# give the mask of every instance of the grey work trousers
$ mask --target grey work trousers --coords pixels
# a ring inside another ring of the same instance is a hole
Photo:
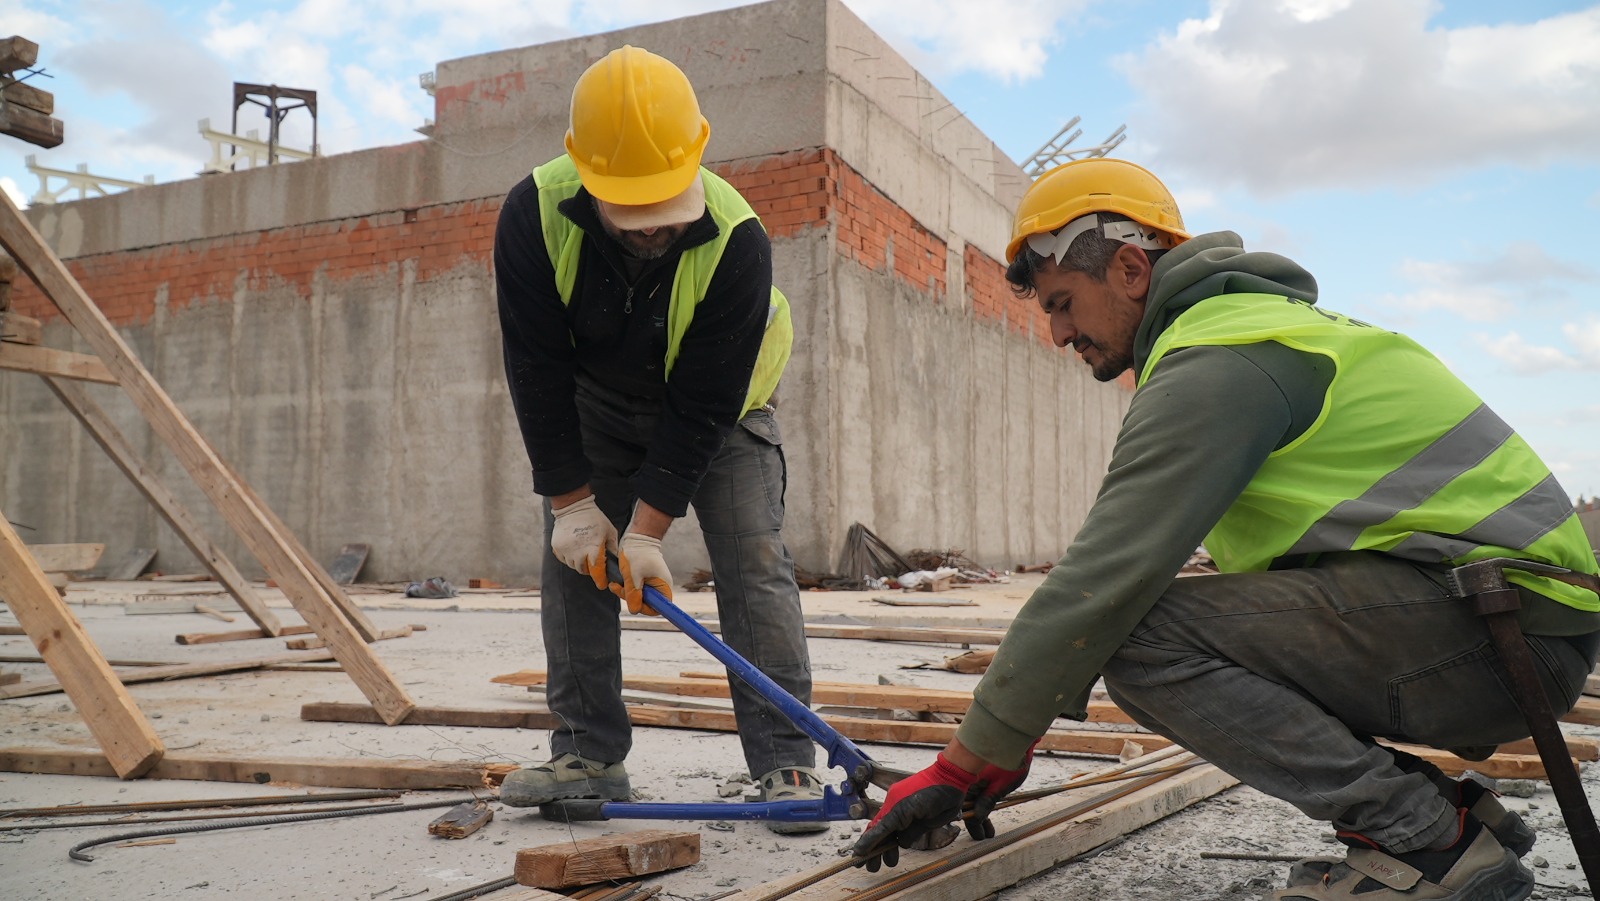
[[[1442,573],[1375,552],[1328,555],[1311,568],[1176,579],[1102,671],[1110,696],[1140,724],[1180,744],[1248,784],[1342,830],[1359,833],[1397,854],[1430,846],[1456,828],[1455,810],[1428,778],[1431,767],[1414,757],[1394,754],[1375,742],[1375,736],[1445,749],[1490,746],[1524,738],[1530,733],[1499,671],[1485,625],[1466,602],[1450,593]],[[1595,635],[1573,638],[1529,636],[1528,641],[1547,694],[1557,712],[1572,709],[1594,664]]]
[[[804,704],[810,702],[811,672],[792,557],[781,539],[787,474],[778,427],[770,409],[751,411],[730,433],[692,499],[711,563],[723,640]],[[564,721],[550,739],[554,755],[570,753],[609,763],[624,760],[632,747],[631,727],[623,699],[618,596],[595,586],[591,578],[558,562],[551,549],[553,517],[547,500],[541,592],[541,620],[548,670],[547,704]],[[629,479],[641,466],[654,433],[660,405],[615,395],[580,381],[576,398],[585,453],[593,467],[590,485],[598,505],[621,533],[631,516],[635,498]],[[779,767],[813,766],[816,752],[813,741],[741,681],[731,676],[733,704],[746,762],[753,779]]]

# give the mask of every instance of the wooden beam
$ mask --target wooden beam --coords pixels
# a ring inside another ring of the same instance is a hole
[[[7,195],[0,197],[0,242],[92,347],[150,425],[273,578],[308,625],[327,642],[346,672],[389,723],[399,722],[413,706],[413,701],[298,556],[290,540],[275,528],[268,514],[256,503],[251,488],[238,479],[135,356],[129,346]]]
[[[257,669],[273,665],[326,661],[334,658],[328,651],[306,654],[280,655],[272,657],[220,663],[194,663],[113,670],[114,677],[124,686],[144,682],[165,681],[206,676]],[[37,680],[0,689],[0,700],[53,693],[64,690],[61,683],[53,680]]]
[[[992,818],[1001,834],[988,842],[959,841],[939,851],[901,851],[899,866],[876,873],[830,863],[738,892],[724,901],[768,901],[782,896],[787,901],[835,901],[879,891],[866,897],[891,897],[897,901],[955,901],[982,898],[1096,849],[1236,785],[1238,780],[1205,763],[1173,774],[1118,798],[1120,788],[1100,786],[1069,792],[996,812]],[[956,866],[948,861],[960,856],[977,858]],[[1178,763],[1194,759],[1184,754],[1167,762]],[[891,882],[899,891],[887,893]],[[1098,799],[1101,803],[1078,812]]]
[[[266,784],[271,781],[334,788],[362,788],[404,790],[475,788],[497,785],[516,766],[465,762],[418,761],[364,758],[354,759],[263,756],[230,757],[177,751],[169,754],[145,774],[146,778]],[[101,754],[80,749],[24,748],[0,749],[0,772],[96,776],[113,775],[113,770]]]
[[[39,47],[37,43],[17,35],[13,35],[5,38],[0,38],[0,73],[8,74],[18,70],[31,68],[36,64]]]
[[[309,626],[300,624],[284,625],[279,630],[277,636],[271,635],[261,629],[250,629],[219,632],[190,633],[176,635],[176,642],[181,645],[195,645],[246,640],[293,635],[311,634],[312,630]]]
[[[0,342],[0,370],[9,370],[63,378],[109,384],[118,384],[116,378],[98,357],[94,356],[35,345]]]
[[[1006,632],[1001,629],[900,627],[865,625],[844,625],[805,623],[805,631],[808,638],[846,639],[924,643],[931,644],[981,644],[998,645]],[[670,622],[655,617],[638,616],[624,616],[620,622],[623,630],[679,632]],[[704,620],[700,623],[712,632],[720,632],[720,623],[714,620]]]
[[[9,79],[0,79],[0,97],[8,104],[16,104],[27,108],[46,116],[53,114],[54,108],[54,100],[53,93],[42,90],[28,83]]]
[[[300,650],[324,647],[326,643],[322,638],[315,636],[310,637],[290,639],[285,642],[286,648],[293,650]],[[369,640],[374,641],[387,640],[408,637],[413,634],[413,628],[409,626],[401,626],[396,628],[380,630]]]
[[[520,885],[549,889],[568,888],[636,877],[693,865],[700,860],[700,834],[696,832],[672,832],[661,830],[642,830],[522,849],[517,852],[514,873]]]
[[[117,467],[152,505],[206,570],[231,594],[250,618],[263,630],[274,636],[282,633],[282,626],[253,588],[219,547],[206,536],[192,514],[151,470],[145,466],[131,444],[110,418],[81,386],[45,377],[46,385],[81,424]]]
[[[0,595],[62,686],[103,751],[111,769],[121,778],[135,778],[144,774],[161,759],[165,748],[153,728],[138,708],[82,626],[45,579],[45,575],[4,516],[0,512]]]
[[[104,553],[105,545],[90,543],[75,543],[71,544],[36,544],[27,546],[29,552],[44,572],[80,572],[92,570]]]
[[[342,586],[338,585],[322,565],[300,542],[296,534],[285,525],[246,481],[223,459],[223,464],[234,477],[251,502],[261,513],[272,530],[283,537],[285,544],[303,566],[323,593],[343,615],[363,641],[370,643],[379,639],[380,631],[352,599]]]
[[[11,136],[46,149],[58,146],[64,141],[64,125],[60,120],[18,104],[0,99],[0,134]]]
[[[428,824],[428,834],[452,839],[462,839],[476,832],[493,819],[494,812],[488,805],[487,799],[474,802],[465,802],[451,809]]]
[[[822,714],[822,719],[845,736],[859,742],[943,746],[955,735],[956,724],[883,720]],[[546,710],[521,708],[483,709],[449,708],[417,708],[404,725],[464,726],[541,729],[557,728],[560,720]],[[1146,732],[1051,730],[1042,738],[1038,748],[1043,751],[1118,756],[1130,739],[1151,750],[1167,747],[1172,743],[1166,738]],[[627,708],[632,725],[728,732],[739,731],[733,711],[683,708],[645,704],[629,704]],[[377,723],[377,716],[367,705],[335,702],[322,702],[303,705],[301,719],[328,722]]]
[[[561,727],[560,718],[547,710],[527,707],[517,708],[479,709],[419,706],[414,709],[400,725],[408,725],[497,728],[513,728],[533,730],[547,730]],[[382,722],[371,707],[364,704],[340,702],[313,702],[302,705],[301,717],[303,721],[376,724]]]
[[[41,320],[4,310],[0,315],[0,341],[30,345],[39,345],[42,341],[43,328]]]

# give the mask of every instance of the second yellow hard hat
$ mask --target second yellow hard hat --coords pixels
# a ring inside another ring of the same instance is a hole
[[[1174,198],[1162,182],[1146,169],[1128,161],[1110,158],[1093,158],[1073,161],[1047,171],[1036,179],[1022,198],[1014,218],[1013,234],[1006,250],[1007,263],[1013,261],[1029,235],[1052,232],[1079,217],[1092,212],[1111,212],[1120,214],[1165,234],[1174,246],[1189,237]]]

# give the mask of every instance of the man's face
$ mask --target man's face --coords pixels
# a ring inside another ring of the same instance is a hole
[[[644,229],[628,230],[619,229],[607,216],[602,205],[596,204],[600,220],[607,234],[621,245],[627,254],[638,259],[650,260],[662,257],[687,230],[689,223]]]
[[[1053,258],[1046,259],[1034,276],[1037,301],[1050,318],[1052,342],[1059,347],[1071,346],[1090,367],[1095,378],[1101,382],[1113,380],[1132,367],[1135,337],[1144,313],[1144,300],[1149,284],[1150,265],[1143,252],[1131,245],[1124,245],[1112,259],[1105,282],[1099,282],[1082,272],[1061,270]]]

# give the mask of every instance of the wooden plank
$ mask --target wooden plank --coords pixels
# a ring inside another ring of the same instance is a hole
[[[281,626],[276,616],[269,611],[264,601],[223,552],[204,532],[191,512],[153,471],[146,466],[132,444],[103,410],[81,386],[46,377],[47,386],[82,425],[117,467],[149,501],[201,564],[223,587],[259,627],[274,635],[281,634]],[[138,568],[140,572],[149,563],[147,558]],[[139,572],[127,577],[124,571],[123,578],[136,578]]]
[[[110,384],[117,384],[116,378],[102,361],[95,356],[39,346],[6,342],[0,342],[0,370],[18,371],[53,377]]]
[[[0,39],[0,73],[8,74],[18,70],[31,68],[36,64],[39,47],[37,43],[20,36],[14,35]]]
[[[275,637],[260,629],[245,629],[232,631],[178,634],[175,641],[181,645],[195,645]],[[281,626],[277,637],[292,635],[310,634],[312,630],[310,626],[301,624]]]
[[[64,125],[60,120],[21,105],[8,102],[0,102],[0,134],[8,135],[46,149],[57,147],[64,141]]]
[[[328,575],[335,584],[342,586],[352,585],[365,563],[370,551],[370,546],[362,543],[350,543],[342,546],[339,553],[327,568]]]
[[[823,714],[822,719],[845,736],[859,742],[944,746],[955,735],[956,724],[883,720]],[[522,708],[482,709],[452,708],[416,708],[403,724],[410,725],[458,726],[541,729],[557,728],[559,720],[546,710]],[[1052,730],[1040,739],[1039,750],[1110,756],[1119,756],[1126,741],[1132,739],[1152,750],[1167,747],[1172,742],[1161,736],[1143,732]],[[737,720],[731,711],[630,704],[627,709],[633,725],[729,732],[738,732]],[[367,705],[333,702],[308,703],[302,707],[302,719],[329,722],[376,723],[377,716]]]
[[[0,312],[0,341],[31,345],[39,345],[42,341],[42,323],[37,319],[8,311]]]
[[[212,753],[176,752],[169,754],[146,773],[145,778],[250,783],[288,783],[320,787],[419,790],[459,788],[481,788],[498,784],[514,765],[367,758],[225,757]],[[25,748],[0,749],[0,771],[68,775],[101,776],[114,775],[103,754],[77,748]]]
[[[314,584],[365,642],[375,641],[380,631],[340,585],[336,584],[323,566],[300,542],[294,531],[288,528],[245,480],[211,447],[224,470],[233,478],[252,505],[257,509],[272,532],[281,538],[284,545],[312,579]],[[269,577],[276,579],[269,567]]]
[[[435,835],[451,839],[462,839],[477,831],[493,819],[494,812],[485,800],[466,802],[450,809],[444,814],[429,823],[427,830],[430,835]]]
[[[559,728],[561,720],[548,710],[529,708],[476,709],[420,706],[414,709],[400,725],[448,726],[545,730]],[[313,702],[302,705],[301,719],[306,721],[374,724],[382,722],[375,711],[366,704],[339,702]]]
[[[74,543],[72,544],[38,544],[28,545],[28,550],[44,572],[85,572],[93,569],[105,551],[105,545],[92,543]]]
[[[22,681],[22,674],[14,672],[0,672],[0,686],[8,686],[16,684]]]
[[[932,644],[977,644],[998,645],[1006,633],[1003,629],[903,627],[864,625],[844,625],[807,623],[805,627],[807,638],[845,639],[925,643]],[[655,617],[622,617],[621,629],[636,631],[660,631],[675,632],[680,631],[669,622]],[[714,620],[702,620],[701,624],[711,631],[720,633],[720,624]]]
[[[158,554],[155,548],[135,548],[129,549],[121,559],[107,567],[104,575],[105,579],[115,581],[129,581],[137,579],[149,566]]]
[[[693,865],[700,860],[700,834],[696,832],[671,832],[663,830],[644,830],[573,841],[565,841],[517,851],[514,874],[519,884],[541,888],[567,888],[635,877]]]
[[[271,665],[327,661],[334,658],[329,652],[315,652],[307,654],[282,655],[239,661],[215,663],[195,663],[113,670],[113,676],[123,685],[157,681],[168,681],[256,669]],[[54,680],[38,680],[0,689],[0,700],[58,692],[63,690],[62,684]]]
[[[888,686],[838,682],[812,681],[812,704],[924,712],[965,713],[973,700],[970,692],[903,686]],[[692,697],[731,698],[731,690],[725,678],[645,676],[624,676],[623,688]],[[522,686],[543,685],[547,683],[547,673],[535,670],[524,670],[491,678],[494,683]]]
[[[123,607],[124,615],[157,615],[194,613],[197,605],[204,604],[219,612],[236,612],[240,609],[235,600],[229,595],[213,591],[202,591],[189,594],[157,595],[151,594],[140,595]]]
[[[237,477],[134,355],[130,347],[7,196],[0,196],[0,243],[92,347],[150,425],[277,583],[308,625],[325,640],[355,684],[389,722],[398,722],[415,704],[360,634],[296,552],[292,536],[283,534],[247,483]],[[23,346],[0,344],[0,348]]]
[[[82,626],[45,580],[45,575],[5,517],[0,512],[0,595],[62,686],[102,750],[112,770],[121,778],[135,778],[144,774],[161,759],[165,747]],[[0,691],[16,690],[14,685]]]
[[[17,104],[46,116],[53,114],[54,108],[54,93],[42,90],[28,83],[9,79],[0,80],[0,95],[6,104]]]
[[[876,873],[831,863],[738,892],[724,901],[766,901],[783,896],[787,901],[831,901],[859,896],[874,890],[886,892],[889,883],[904,884],[894,893],[867,897],[891,897],[898,901],[957,901],[990,897],[993,893],[1055,867],[1239,784],[1236,780],[1211,765],[1203,763],[1121,797],[1113,797],[1119,788],[1098,786],[1065,793],[996,812],[992,817],[1000,833],[994,840],[978,843],[959,841],[938,851],[901,851],[899,866]],[[1094,808],[1075,813],[1073,809],[1099,800]],[[1167,762],[1180,763],[1194,759],[1187,754]],[[958,865],[950,860],[959,856],[969,861]],[[906,878],[914,870],[921,878]]]
[[[403,626],[395,628],[380,630],[369,640],[378,641],[409,637],[414,631],[413,626]],[[314,636],[304,638],[290,639],[285,642],[286,649],[310,649],[324,647],[326,643],[322,638]]]

